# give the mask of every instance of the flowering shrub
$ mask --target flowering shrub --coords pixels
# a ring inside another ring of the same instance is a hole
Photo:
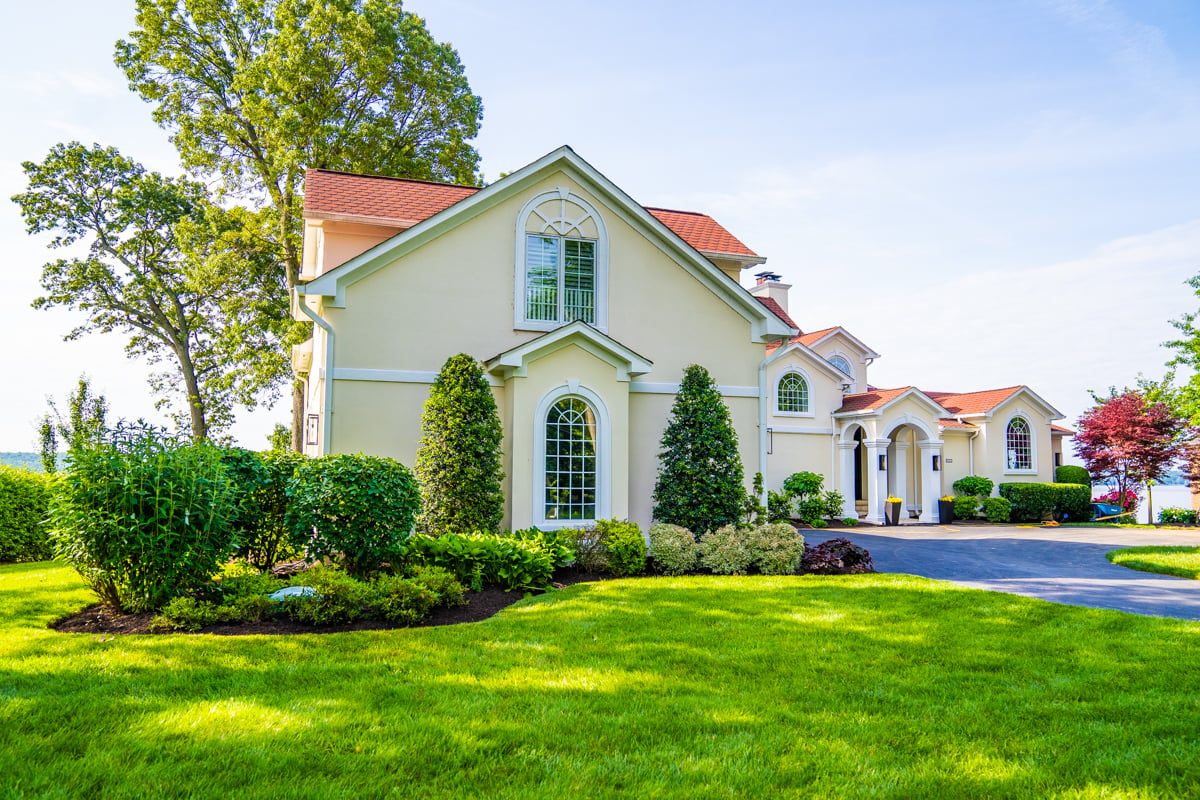
[[[1119,490],[1115,489],[1103,494],[1095,497],[1095,502],[1121,506],[1123,511],[1134,511],[1138,508],[1139,499],[1138,494],[1132,490],[1126,490],[1123,501]]]

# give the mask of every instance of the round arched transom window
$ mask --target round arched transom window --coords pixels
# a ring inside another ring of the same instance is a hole
[[[595,412],[587,402],[577,397],[566,397],[553,404],[547,413],[545,425],[545,463],[544,512],[546,520],[591,520],[596,518],[597,494],[597,426]]]
[[[1031,430],[1027,421],[1020,417],[1015,417],[1009,422],[1006,433],[1007,457],[1007,469],[1012,470],[1033,470]]]
[[[850,365],[847,359],[839,355],[833,355],[828,358],[828,362],[835,367],[848,376],[853,376]]]
[[[796,373],[787,373],[780,379],[777,391],[777,410],[781,413],[807,413],[809,409],[809,389],[808,384],[804,377]]]

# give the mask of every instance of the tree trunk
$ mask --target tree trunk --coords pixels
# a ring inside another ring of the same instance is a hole
[[[177,348],[176,351],[185,385],[193,438],[197,442],[205,441],[207,437],[207,426],[204,402],[200,392],[192,361],[188,352]]]
[[[297,377],[293,382],[293,403],[292,410],[293,416],[292,445],[294,452],[303,453],[304,447],[303,431],[304,403],[304,382]]]

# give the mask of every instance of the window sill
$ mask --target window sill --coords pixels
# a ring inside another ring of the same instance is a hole
[[[777,410],[773,412],[773,416],[784,418],[815,418],[815,412],[786,412]]]

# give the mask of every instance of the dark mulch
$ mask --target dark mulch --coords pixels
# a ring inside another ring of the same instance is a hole
[[[163,633],[149,629],[156,612],[121,614],[106,605],[94,604],[49,626],[58,632],[115,635]],[[198,633],[218,635],[272,635],[315,634],[371,630],[390,630],[408,626],[377,620],[364,620],[339,625],[313,626],[279,618],[258,623],[220,624],[201,629]],[[520,590],[507,592],[493,586],[482,590],[465,592],[466,606],[436,609],[416,627],[427,627],[477,622],[487,619],[528,595]],[[612,580],[612,575],[590,573],[575,569],[562,569],[555,574],[554,588],[562,588],[579,583]],[[822,572],[834,572],[828,568]]]

